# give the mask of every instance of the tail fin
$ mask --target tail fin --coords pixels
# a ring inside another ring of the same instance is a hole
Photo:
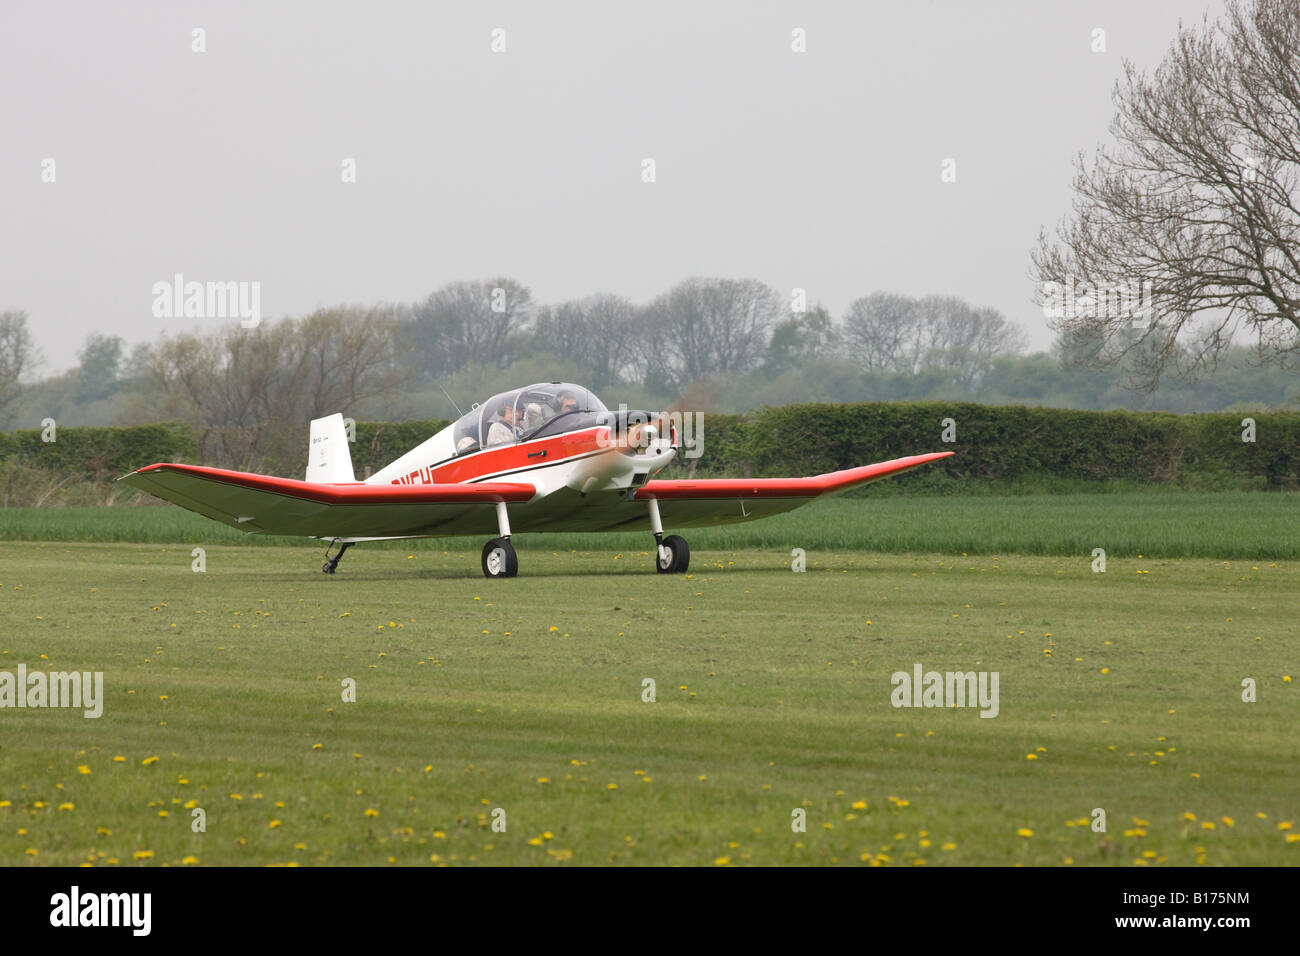
[[[355,482],[354,473],[344,420],[340,413],[311,421],[309,454],[305,480],[309,482],[330,483]]]

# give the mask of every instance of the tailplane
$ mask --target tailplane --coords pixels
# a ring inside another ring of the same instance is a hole
[[[337,413],[328,417],[312,420],[310,428],[309,456],[305,479],[309,482],[326,483],[347,483],[356,482],[343,416]]]

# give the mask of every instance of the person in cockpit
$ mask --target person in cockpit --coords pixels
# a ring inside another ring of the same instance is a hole
[[[507,400],[497,412],[497,416],[492,421],[486,436],[485,446],[493,446],[515,441],[519,437],[516,421],[516,415],[513,401]]]
[[[545,420],[542,407],[538,402],[531,402],[525,407],[519,432],[521,438],[529,435],[541,426]]]

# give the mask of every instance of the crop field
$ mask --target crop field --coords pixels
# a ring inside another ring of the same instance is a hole
[[[102,716],[64,708],[0,708],[0,863],[11,865],[477,864],[1276,865],[1300,863],[1300,793],[1294,784],[1298,695],[1295,631],[1300,581],[1292,498],[1249,495],[1088,496],[1093,502],[1029,500],[1020,514],[994,500],[843,499],[755,525],[693,534],[689,576],[658,576],[639,537],[519,537],[520,578],[483,580],[477,539],[353,548],[334,577],[320,575],[320,544],[233,544],[223,528],[171,509],[133,508],[90,513],[0,513],[0,670],[103,672]],[[998,674],[995,706],[897,706],[895,672],[911,675],[922,671]],[[184,543],[22,541],[40,527],[57,538],[60,520],[86,540],[131,526],[143,537],[165,530]],[[806,573],[792,572],[791,548],[806,548]],[[1107,548],[1106,572],[1093,572],[1092,547]],[[193,544],[204,546],[205,571],[193,571]]]
[[[768,549],[788,553],[793,548],[904,553],[1087,555],[1098,546],[1115,556],[1212,557],[1254,560],[1300,559],[1300,496],[1261,492],[1185,492],[1161,489],[1105,494],[1088,493],[942,497],[905,497],[881,494],[886,482],[861,496],[821,500],[790,513],[759,521],[688,532],[692,549]],[[250,535],[173,506],[152,507],[0,509],[0,541],[77,541],[302,546],[302,540]],[[610,551],[646,548],[647,534],[592,534],[520,535],[520,547],[549,550]],[[365,544],[365,550],[387,547],[420,551],[470,550],[482,546],[461,538]]]

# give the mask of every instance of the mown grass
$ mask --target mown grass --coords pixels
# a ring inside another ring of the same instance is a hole
[[[521,577],[493,583],[480,578],[476,540],[449,550],[357,549],[334,578],[319,574],[316,548],[209,546],[206,574],[193,573],[188,545],[12,543],[0,544],[0,669],[103,670],[108,698],[101,719],[55,710],[0,710],[0,864],[531,863],[642,864],[1292,864],[1300,860],[1293,764],[1297,703],[1294,624],[1300,564],[1111,556],[1105,575],[1090,572],[1090,555],[966,557],[809,550],[807,574],[791,574],[788,551],[696,550],[690,577],[655,576],[645,549],[580,553],[521,543]],[[897,709],[890,704],[892,672],[924,669],[1000,672],[1000,714],[986,720],[974,709]],[[356,679],[356,703],[341,701],[342,679]],[[1257,682],[1257,703],[1241,701],[1244,678]],[[206,811],[206,832],[192,831],[191,808]],[[1108,814],[1105,833],[1089,827],[1096,807]],[[644,680],[656,681],[657,701],[643,703]],[[792,831],[793,811],[806,812],[806,832]]]
[[[766,548],[789,553],[792,548],[971,554],[1089,555],[1095,547],[1115,556],[1208,557],[1271,560],[1300,558],[1300,497],[1277,493],[1229,492],[1125,492],[1110,494],[950,497],[870,496],[819,501],[788,514],[755,522],[685,533],[693,549]],[[0,540],[109,541],[211,545],[230,543],[282,546],[293,540],[249,535],[173,506],[149,507],[26,509],[0,509]],[[524,549],[614,551],[646,547],[645,535],[635,534],[518,535],[517,545]],[[467,539],[431,539],[396,543],[395,548],[439,551],[468,548]]]

